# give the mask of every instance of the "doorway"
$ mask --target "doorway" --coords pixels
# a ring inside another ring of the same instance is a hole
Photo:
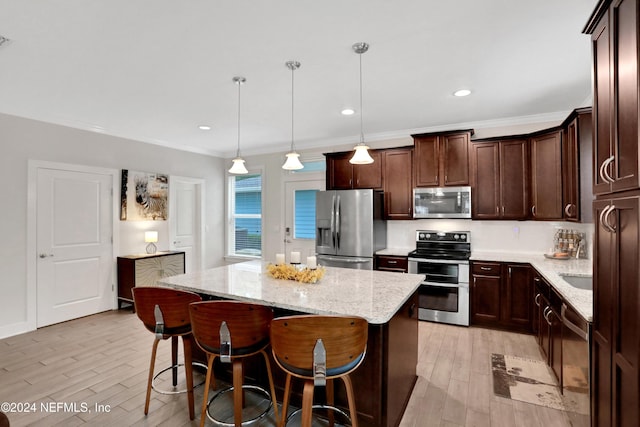
[[[108,310],[115,308],[114,249],[113,239],[115,218],[113,194],[118,172],[114,170],[41,162],[29,162],[30,199],[29,210],[30,214],[29,265],[30,277],[27,288],[35,289],[35,298],[28,301],[35,306],[35,319],[29,322],[41,327]]]
[[[171,176],[170,189],[170,202],[169,226],[170,250],[185,251],[185,272],[188,273],[202,270],[204,263],[203,239],[202,235],[204,214],[203,205],[204,179]]]
[[[315,179],[311,180],[293,180],[285,182],[285,211],[284,234],[284,247],[287,260],[291,251],[300,252],[302,262],[306,262],[306,257],[315,255],[316,232],[315,221],[315,200],[317,192],[325,189],[325,181],[322,179]]]

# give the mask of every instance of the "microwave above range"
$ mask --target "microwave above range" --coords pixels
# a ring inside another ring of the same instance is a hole
[[[459,187],[421,188],[413,189],[413,214],[414,218],[471,218],[471,187],[467,186]]]

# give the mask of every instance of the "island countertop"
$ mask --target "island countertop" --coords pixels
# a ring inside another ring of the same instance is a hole
[[[164,278],[157,284],[217,297],[250,302],[311,314],[354,315],[364,317],[370,324],[383,324],[389,322],[406,301],[414,294],[423,279],[423,275],[327,267],[324,277],[316,284],[308,284],[271,278],[266,269],[267,263],[259,260],[255,260]]]

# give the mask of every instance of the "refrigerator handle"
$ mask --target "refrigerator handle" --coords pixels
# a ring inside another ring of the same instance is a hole
[[[340,195],[338,195],[337,198],[337,204],[335,214],[336,212],[336,236],[337,244],[336,248],[339,249],[340,247],[341,225],[341,218]]]
[[[332,197],[331,217],[330,222],[330,229],[332,241],[332,246],[335,250],[336,241],[335,228],[335,217],[336,197],[335,193]]]

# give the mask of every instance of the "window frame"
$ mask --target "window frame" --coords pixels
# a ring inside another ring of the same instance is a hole
[[[226,236],[226,251],[225,260],[236,260],[241,261],[258,259],[262,259],[265,251],[264,245],[265,243],[264,229],[265,195],[265,182],[266,178],[263,167],[248,169],[248,175],[260,175],[261,179],[261,190],[260,188],[261,197],[260,206],[261,214],[235,214],[235,188],[236,178],[244,175],[238,175],[232,174],[227,171],[226,176],[227,183],[226,187],[227,195],[226,200],[227,204],[226,221],[227,219]],[[235,235],[235,225],[238,218],[260,219],[260,256],[244,254],[239,254],[235,252],[235,246],[236,242]]]

